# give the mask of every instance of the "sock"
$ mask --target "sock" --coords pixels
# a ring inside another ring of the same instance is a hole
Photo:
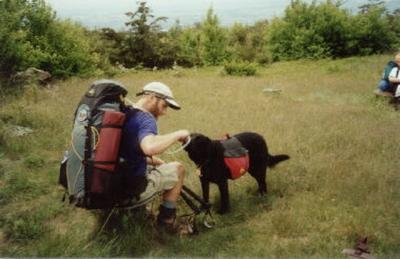
[[[161,205],[166,208],[171,209],[175,209],[176,207],[176,203],[172,201],[164,200],[163,201]]]

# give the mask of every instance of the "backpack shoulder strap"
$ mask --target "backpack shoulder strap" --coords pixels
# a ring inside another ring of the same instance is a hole
[[[124,112],[126,117],[125,121],[126,121],[132,117],[138,112],[141,110],[132,106],[128,106],[130,107],[126,107],[124,111],[122,112]]]

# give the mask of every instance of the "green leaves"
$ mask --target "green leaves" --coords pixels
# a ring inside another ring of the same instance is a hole
[[[206,19],[201,26],[203,41],[202,43],[204,48],[204,60],[207,65],[220,65],[225,59],[227,54],[226,51],[226,45],[227,39],[226,32],[223,28],[219,26],[219,21],[217,15],[214,14],[212,8],[210,8],[207,13]]]
[[[120,57],[121,57],[125,66],[130,67],[134,67],[140,65],[151,68],[156,67],[171,67],[175,58],[175,53],[177,52],[169,51],[172,45],[166,39],[165,34],[161,32],[160,22],[165,21],[167,17],[159,17],[155,18],[151,13],[151,9],[146,4],[146,2],[140,2],[138,8],[135,12],[127,12],[126,14],[130,20],[124,24],[130,28],[126,38],[119,47],[122,48]]]
[[[257,70],[257,66],[255,63],[243,62],[231,62],[225,64],[224,67],[225,72],[229,75],[246,76],[252,76],[256,74]]]
[[[90,44],[90,40],[85,34],[85,30],[78,25],[68,21],[59,21],[50,7],[42,0],[33,1],[11,0],[0,1],[0,24],[2,24],[0,31],[0,73],[7,77],[17,72],[32,67],[46,70],[56,77],[63,78],[73,75],[84,75],[93,72],[97,64],[91,56]]]
[[[273,20],[269,31],[268,40],[268,46],[275,60],[287,60],[305,58],[316,59],[330,57],[343,57],[355,55],[369,55],[375,53],[380,53],[392,49],[395,40],[394,33],[390,30],[390,26],[385,9],[382,5],[364,7],[359,14],[353,15],[345,9],[340,8],[341,2],[327,0],[324,4],[315,2],[308,4],[300,0],[295,0],[286,9],[284,17]]]

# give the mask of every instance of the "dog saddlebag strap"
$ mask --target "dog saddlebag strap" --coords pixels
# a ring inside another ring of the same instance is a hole
[[[236,179],[242,176],[248,171],[249,167],[249,159],[248,150],[244,148],[237,138],[232,137],[226,140],[222,140],[221,143],[224,149],[224,159],[225,165],[229,168],[231,175],[231,179]]]

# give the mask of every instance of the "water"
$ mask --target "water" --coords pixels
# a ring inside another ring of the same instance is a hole
[[[212,7],[220,20],[220,24],[224,26],[232,25],[235,21],[245,24],[252,24],[257,21],[266,19],[270,20],[274,17],[283,15],[284,11],[290,0],[249,0],[245,1],[241,0],[148,0],[147,2],[156,17],[163,16],[168,17],[168,20],[162,24],[163,29],[168,29],[178,20],[182,26],[191,26],[196,23],[201,22],[205,17],[208,9]],[[128,20],[125,13],[129,11],[135,11],[137,7],[135,0],[67,0],[45,0],[57,12],[57,16],[61,18],[69,18],[82,24],[90,28],[95,28],[110,27],[116,30],[125,30],[124,23]],[[368,0],[347,0],[343,7],[355,13],[358,9],[357,7],[368,2]],[[385,0],[389,9],[393,10],[400,7],[400,0]],[[305,2],[312,2],[312,0],[305,0]]]

